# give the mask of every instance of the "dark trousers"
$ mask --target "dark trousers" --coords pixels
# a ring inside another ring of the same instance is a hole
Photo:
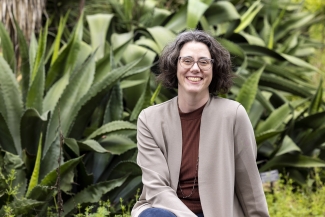
[[[145,210],[138,216],[141,217],[177,217],[173,213],[167,210],[160,208],[149,208]],[[195,214],[199,217],[204,217],[203,213],[199,213],[201,214]]]

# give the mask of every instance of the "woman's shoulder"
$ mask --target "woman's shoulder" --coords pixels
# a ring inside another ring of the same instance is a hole
[[[235,119],[248,119],[248,115],[243,105],[238,102],[234,100],[223,98],[217,96],[213,96],[213,97],[211,100],[211,105],[210,107],[214,114],[218,115],[218,114],[223,117],[231,117]]]
[[[228,109],[233,110],[231,109],[237,110],[237,109],[241,104],[238,102],[234,100],[220,97],[218,96],[212,96],[211,99],[210,103],[215,107],[220,107],[222,109]]]

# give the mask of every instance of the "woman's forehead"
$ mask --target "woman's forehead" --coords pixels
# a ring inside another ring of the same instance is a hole
[[[180,56],[185,56],[206,57],[211,58],[211,55],[209,49],[205,44],[201,42],[191,41],[192,42],[185,43],[180,51]]]

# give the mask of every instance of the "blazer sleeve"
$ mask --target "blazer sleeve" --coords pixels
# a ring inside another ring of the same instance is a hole
[[[137,162],[142,170],[142,180],[145,190],[146,188],[145,195],[146,201],[153,207],[166,209],[172,212],[179,217],[196,217],[196,215],[188,209],[186,205],[180,200],[176,194],[175,190],[170,187],[170,178],[169,171],[166,159],[153,137],[151,131],[152,130],[160,130],[158,129],[149,129],[146,119],[145,110],[140,113],[137,124],[137,135],[138,151]]]
[[[246,217],[269,217],[267,205],[259,173],[256,162],[257,149],[256,144],[254,133],[252,126],[246,111],[242,105],[239,105],[237,109],[234,130],[235,154],[235,191],[240,203],[244,213]]]

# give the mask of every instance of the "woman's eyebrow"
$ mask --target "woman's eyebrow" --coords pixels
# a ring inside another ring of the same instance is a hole
[[[210,59],[212,58],[206,57],[200,57],[197,59]],[[190,56],[182,56],[180,57],[193,58],[194,60],[194,57]]]

